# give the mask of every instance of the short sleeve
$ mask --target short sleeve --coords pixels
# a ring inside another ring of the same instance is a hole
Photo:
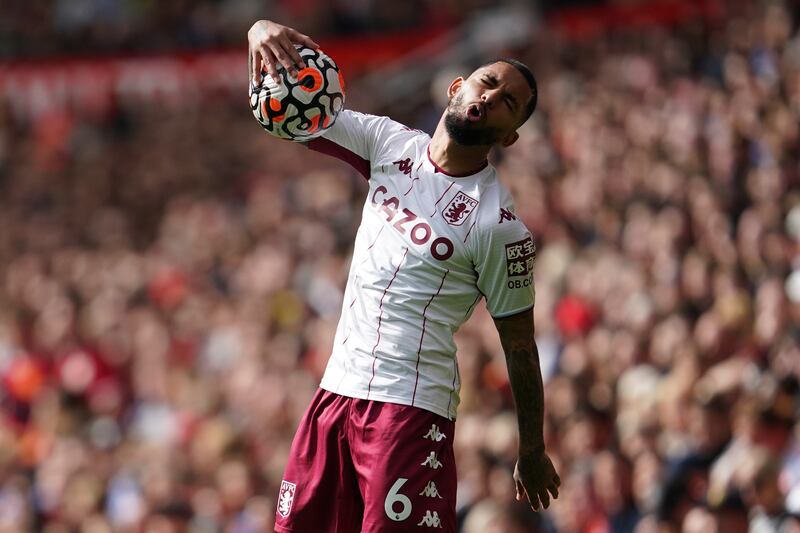
[[[341,159],[352,166],[368,180],[370,176],[370,162],[374,160],[377,151],[385,142],[393,123],[390,118],[371,115],[345,109],[338,116],[335,123],[323,135],[308,142],[308,148]]]
[[[535,256],[535,246],[532,236],[522,222],[514,218],[510,220],[501,218],[499,222],[490,224],[478,233],[475,247],[476,255],[473,259],[478,276],[477,284],[486,301],[488,311],[495,319],[509,316],[532,308],[535,300],[535,292],[533,278],[533,268]]]

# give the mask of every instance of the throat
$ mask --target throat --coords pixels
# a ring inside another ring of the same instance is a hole
[[[478,173],[488,166],[487,151],[471,148],[468,150],[459,150],[457,146],[447,148],[443,147],[437,147],[434,139],[428,147],[427,153],[429,161],[437,172],[442,173],[451,177],[467,177]]]

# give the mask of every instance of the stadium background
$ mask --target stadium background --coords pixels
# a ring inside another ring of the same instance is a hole
[[[442,84],[488,57],[506,54],[528,61],[539,79],[540,106],[516,145],[493,158],[538,243],[536,326],[546,383],[548,448],[563,478],[560,499],[538,517],[512,499],[515,422],[502,353],[491,320],[481,309],[458,335],[463,400],[457,430],[460,532],[677,532],[800,531],[800,424],[798,420],[800,292],[800,39],[797,3],[789,0],[570,2],[279,0],[266,1],[11,0],[0,9],[0,532],[254,532],[271,530],[275,499],[291,436],[324,367],[335,327],[365,185],[348,167],[265,135],[249,113],[246,96],[246,31],[256,18],[273,18],[311,35],[341,64],[349,84],[348,105],[431,131],[444,105]]]

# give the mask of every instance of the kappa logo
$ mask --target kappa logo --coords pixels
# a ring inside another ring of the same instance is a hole
[[[458,192],[453,199],[442,212],[442,214],[449,225],[462,225],[474,209],[478,206],[479,202],[471,197],[462,192]]]
[[[426,514],[422,519],[416,526],[424,526],[436,528],[443,528],[442,524],[437,512],[435,510],[432,514],[430,510],[426,510]]]
[[[413,161],[409,158],[405,158],[407,159],[394,161],[393,164],[398,166],[398,168],[403,174],[408,175],[410,174],[413,168]]]
[[[446,439],[446,435],[440,431],[436,424],[432,424],[431,428],[429,430],[423,437],[424,438],[429,439],[435,442],[439,442],[444,439]]]
[[[288,517],[291,511],[293,501],[296,489],[296,485],[292,483],[282,480],[281,486],[279,491],[279,495],[277,511],[284,518]]]
[[[507,209],[501,207],[500,212],[500,218],[498,224],[502,224],[505,221],[509,221],[516,220],[517,218],[513,212]]]
[[[419,493],[419,495],[431,498],[437,498],[442,499],[442,497],[439,493],[435,484],[431,479],[427,484],[423,491]]]
[[[432,469],[436,470],[442,467],[444,465],[438,459],[434,451],[431,451],[429,456],[426,459],[420,466],[427,466]]]

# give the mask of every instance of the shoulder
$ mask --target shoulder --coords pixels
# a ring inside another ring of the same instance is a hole
[[[388,134],[408,135],[411,136],[423,135],[428,136],[424,132],[417,130],[411,128],[386,116],[380,115],[375,115],[347,109],[344,109],[337,118],[337,125],[340,121],[344,126],[359,126],[365,129]]]
[[[496,172],[492,172],[486,179],[483,185],[481,193],[481,206],[477,229],[483,233],[504,233],[510,231],[518,232],[522,228],[527,232],[523,222],[517,216],[513,197],[508,189],[497,179]]]
[[[531,255],[536,252],[532,234],[521,219],[517,216],[513,199],[509,191],[494,177],[493,182],[488,182],[481,194],[481,204],[474,230],[466,244],[476,262],[484,260],[489,256],[515,254],[515,250],[524,250],[526,255]]]

